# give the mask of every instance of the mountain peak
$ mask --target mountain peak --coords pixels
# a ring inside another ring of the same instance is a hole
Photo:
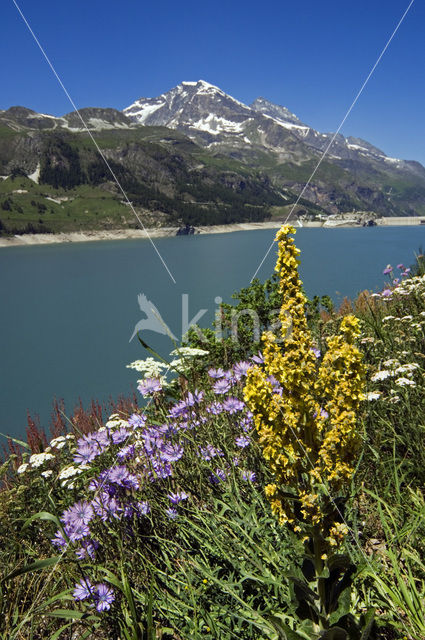
[[[303,126],[303,124],[296,115],[291,112],[285,107],[274,103],[262,97],[258,97],[250,106],[253,110],[269,116],[281,121],[298,125]]]

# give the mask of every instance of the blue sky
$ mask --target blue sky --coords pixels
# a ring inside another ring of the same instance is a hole
[[[140,1],[80,0],[16,0],[32,27],[78,107],[93,106],[124,108],[140,96],[153,97],[168,90],[183,80],[207,80],[243,102],[249,103],[260,95],[287,107],[306,123],[323,132],[336,130],[368,73],[408,5],[409,0],[306,1],[268,0],[186,1],[164,0],[158,3]],[[341,133],[362,137],[384,150],[388,155],[425,162],[425,38],[425,4],[416,0],[343,128]],[[0,110],[22,104],[39,112],[61,115],[73,109],[36,45],[11,0],[3,0],[1,9],[2,33],[0,48],[3,70],[0,97]]]

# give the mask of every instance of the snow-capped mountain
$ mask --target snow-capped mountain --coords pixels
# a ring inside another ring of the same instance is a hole
[[[227,148],[263,148],[276,153],[281,161],[303,161],[312,156],[318,156],[326,150],[328,158],[333,161],[369,161],[409,171],[416,172],[416,164],[389,157],[382,151],[360,138],[345,138],[342,134],[321,133],[303,122],[286,107],[277,105],[262,97],[257,98],[251,105],[245,105],[215,86],[203,80],[195,82],[183,82],[169,91],[155,98],[140,98],[122,111],[133,122],[149,126],[163,126],[178,129],[205,146],[223,151]]]

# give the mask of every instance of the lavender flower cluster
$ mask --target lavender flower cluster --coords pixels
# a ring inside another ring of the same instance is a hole
[[[77,440],[73,460],[84,471],[80,477],[87,488],[85,496],[66,509],[61,516],[62,526],[51,541],[64,552],[71,548],[79,559],[95,561],[101,542],[105,525],[124,524],[127,530],[134,531],[138,522],[151,513],[151,506],[146,497],[148,487],[155,483],[159,491],[168,501],[168,507],[164,507],[163,512],[170,521],[177,519],[181,505],[190,499],[190,495],[181,489],[169,490],[170,483],[175,487],[177,466],[189,448],[198,455],[199,465],[210,464],[207,476],[211,485],[217,485],[226,480],[233,467],[239,467],[240,478],[248,483],[257,480],[253,471],[240,468],[240,456],[234,456],[230,462],[218,446],[196,436],[199,429],[209,421],[217,425],[217,419],[228,421],[233,440],[233,447],[243,453],[251,443],[250,433],[253,429],[253,417],[240,397],[244,378],[250,366],[250,362],[239,362],[229,370],[210,369],[205,390],[196,390],[187,393],[183,399],[167,407],[167,420],[162,424],[156,424],[144,414],[134,414],[127,420],[110,420],[104,427]],[[74,598],[80,600],[88,599],[100,611],[108,610],[115,597],[112,588],[103,584],[92,585],[86,577],[75,585]],[[139,389],[142,394],[162,395],[161,380],[155,378],[144,380]],[[261,360],[260,354],[255,360]]]

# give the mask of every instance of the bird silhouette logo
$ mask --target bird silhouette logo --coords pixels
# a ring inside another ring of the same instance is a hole
[[[139,331],[144,331],[149,330],[164,335],[168,335],[172,340],[176,341],[177,339],[163,319],[155,305],[143,294],[138,294],[138,302],[140,309],[146,316],[146,318],[141,320],[135,325],[133,333],[129,341],[130,342]]]

